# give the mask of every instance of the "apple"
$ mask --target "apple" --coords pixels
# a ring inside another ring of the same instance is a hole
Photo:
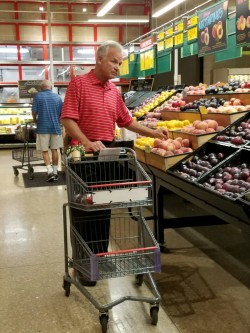
[[[157,137],[154,141],[153,147],[156,148],[160,148],[162,141],[162,140],[158,138]]]
[[[217,121],[210,119],[205,120],[206,124],[207,122],[207,127],[210,128],[214,128],[212,129],[217,130],[218,126],[218,125]]]
[[[176,149],[180,149],[182,145],[180,141],[178,140],[174,140],[173,143]]]
[[[236,106],[241,105],[242,104],[240,99],[236,99],[233,101],[233,105]]]
[[[190,146],[190,140],[186,138],[187,139],[183,139],[182,142],[183,147],[189,148]]]

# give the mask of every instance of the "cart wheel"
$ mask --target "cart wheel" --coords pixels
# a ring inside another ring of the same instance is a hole
[[[159,308],[158,306],[154,306],[150,308],[151,324],[153,325],[157,325],[158,319],[158,314]]]
[[[143,284],[143,274],[139,274],[137,275],[136,276],[136,283],[139,287],[140,286]]]
[[[70,291],[71,283],[67,281],[64,279],[63,282],[63,287],[65,291],[65,296],[68,297],[69,297],[70,293]]]
[[[101,314],[100,317],[99,317],[102,329],[102,333],[106,333],[108,328],[108,323],[109,317],[107,313],[103,314]]]
[[[19,175],[19,172],[17,168],[14,168],[14,175],[17,176]]]
[[[29,167],[28,170],[28,176],[30,180],[31,178],[31,181],[34,177],[34,168],[33,167]]]

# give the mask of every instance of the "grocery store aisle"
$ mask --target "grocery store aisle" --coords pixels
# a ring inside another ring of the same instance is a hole
[[[15,178],[12,168],[13,163],[10,150],[0,150],[1,163],[0,168],[1,181],[0,204],[1,216],[0,239],[0,279],[1,285],[0,298],[0,332],[31,333],[41,332],[46,333],[101,333],[97,310],[72,285],[70,297],[65,297],[62,287],[62,277],[64,273],[62,210],[62,206],[67,200],[65,186],[60,186],[33,188],[24,188],[21,174]],[[109,333],[145,333],[149,332],[162,333],[250,333],[250,292],[246,283],[242,283],[228,270],[221,266],[204,251],[193,245],[191,237],[172,230],[166,230],[166,236],[171,253],[161,255],[162,273],[153,275],[163,299],[160,307],[158,326],[150,325],[149,307],[146,303],[126,302],[113,308],[110,312]],[[139,288],[135,286],[133,276],[124,278],[99,281],[97,286],[91,289],[95,297],[100,300],[112,299],[137,292],[143,295],[150,295],[146,283]],[[249,267],[242,263],[245,276],[250,276]],[[213,249],[211,241],[203,246],[209,250],[208,244],[214,251],[219,251],[219,247]],[[43,167],[36,167],[35,172],[39,171]]]

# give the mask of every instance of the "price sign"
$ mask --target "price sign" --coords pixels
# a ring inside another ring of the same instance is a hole
[[[157,43],[157,52],[160,52],[164,50],[164,40]]]
[[[187,30],[187,37],[188,41],[192,41],[197,39],[198,37],[198,31],[197,26],[194,27]]]
[[[178,46],[183,44],[183,33],[182,33],[175,35],[175,45]]]
[[[169,37],[173,35],[173,27],[169,27],[171,28],[167,28],[165,32],[165,37]]]
[[[197,15],[190,17],[187,21],[187,27],[190,27],[198,24],[198,16]]]
[[[165,35],[165,33],[166,32],[162,31],[157,35],[157,41],[159,41],[163,39],[164,39]]]
[[[166,49],[170,49],[173,48],[173,37],[169,37],[171,38],[167,38],[165,41],[165,47]]]
[[[201,114],[207,114],[207,108],[204,106],[200,106],[199,109]]]
[[[175,32],[180,32],[184,30],[184,22],[182,21],[178,23],[177,23],[174,28]]]

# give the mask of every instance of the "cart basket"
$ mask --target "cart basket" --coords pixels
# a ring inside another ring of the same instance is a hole
[[[65,162],[66,180],[67,184],[68,198],[69,203],[78,207],[78,209],[91,210],[140,206],[147,206],[152,205],[152,201],[151,192],[152,182],[150,178],[137,160],[135,153],[131,148],[123,148],[124,152],[117,157],[107,155],[103,158],[91,155],[82,157],[81,161],[74,161],[73,159],[66,157]]]
[[[78,231],[84,223],[88,223],[94,219],[99,222],[100,230],[95,230],[98,234],[102,234],[101,226],[103,218],[100,214],[95,217],[92,215],[89,221],[84,214],[79,214],[78,218],[70,223],[72,249],[73,259],[69,258],[70,266],[80,272],[84,279],[93,281],[130,275],[145,274],[151,272],[160,272],[160,248],[145,220],[139,213],[134,220],[128,212],[118,213],[113,211],[110,217],[109,239],[104,231],[101,239],[89,241],[83,238]],[[95,253],[92,250],[93,248],[102,250],[103,244],[108,242],[108,251]]]

